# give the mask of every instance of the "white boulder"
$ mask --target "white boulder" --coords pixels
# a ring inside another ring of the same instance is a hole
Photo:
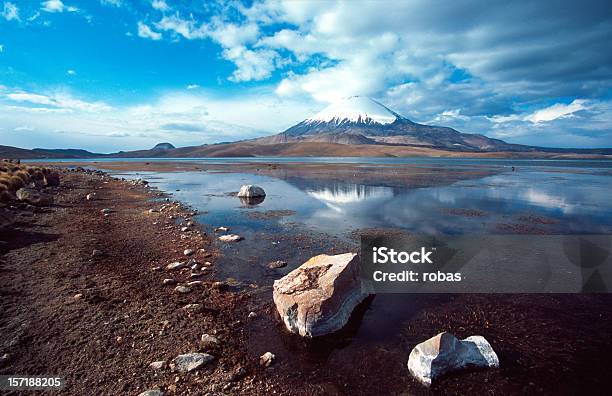
[[[314,337],[324,335],[341,329],[348,321],[355,307],[360,303],[370,294],[367,289],[362,283],[360,276],[359,258],[354,252],[332,256],[328,255],[320,255],[313,257],[299,267],[280,279],[275,281],[273,287],[273,298],[277,309],[287,329],[292,332],[307,337]]]
[[[447,373],[458,370],[470,368],[488,368],[499,367],[499,361],[498,357],[487,340],[481,336],[471,336],[463,340],[458,340],[452,333],[443,332],[417,345],[410,353],[408,363],[408,369],[415,378],[425,386],[430,386],[435,379]]]
[[[265,197],[266,195],[265,191],[261,187],[253,185],[245,185],[241,186],[240,190],[237,195],[239,197],[248,198],[261,197]]]
[[[229,234],[227,235],[223,235],[218,238],[220,241],[225,242],[237,242],[243,239],[242,238],[242,237],[238,235],[234,234]]]

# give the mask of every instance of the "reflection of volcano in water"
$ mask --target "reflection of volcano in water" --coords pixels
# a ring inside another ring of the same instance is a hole
[[[335,184],[331,186],[317,189],[307,190],[307,194],[321,201],[332,204],[345,204],[378,199],[391,198],[394,196],[393,189],[388,187],[369,186],[354,184]]]

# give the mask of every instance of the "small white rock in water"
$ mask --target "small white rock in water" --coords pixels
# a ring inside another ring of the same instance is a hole
[[[164,279],[162,283],[164,284],[162,285],[175,285],[177,283],[176,280],[169,278],[165,278],[167,279]]]
[[[195,250],[191,249],[185,249],[183,253],[185,256],[189,256],[194,254],[195,252]]]
[[[165,395],[161,390],[157,389],[151,389],[153,390],[148,390],[139,394],[138,396],[163,396]]]
[[[90,201],[96,199],[97,195],[96,193],[90,193],[86,195],[86,199]]]
[[[175,290],[176,292],[181,293],[187,293],[191,292],[191,288],[184,286],[180,285],[175,288]]]
[[[189,231],[189,227],[182,227],[181,230],[181,232],[185,232]]]
[[[274,361],[276,357],[275,356],[275,355],[270,352],[267,352],[260,356],[260,365],[267,367],[271,365]]]
[[[218,239],[223,242],[237,242],[243,239],[242,238],[242,237],[236,234],[231,234],[227,235],[224,235],[219,237]]]
[[[218,227],[213,231],[218,232],[225,232],[229,231],[229,228],[227,227],[220,226],[222,227]]]
[[[165,369],[167,365],[166,361],[156,361],[149,364],[149,367],[154,370],[160,370]]]
[[[214,360],[214,356],[204,353],[190,353],[177,356],[173,361],[171,365],[172,369],[175,371],[183,373],[192,371]]]
[[[481,336],[471,336],[463,340],[458,340],[452,333],[443,332],[419,344],[411,351],[407,365],[410,372],[419,382],[426,386],[430,386],[435,379],[449,372],[469,368],[488,368],[499,367],[499,361],[498,357],[487,340]]]
[[[168,264],[166,268],[169,270],[177,270],[185,267],[186,265],[186,263],[182,262],[174,262],[169,264]]]
[[[261,187],[253,185],[245,185],[241,186],[240,190],[237,195],[239,197],[251,198],[254,197],[263,197],[266,195],[265,191]]]

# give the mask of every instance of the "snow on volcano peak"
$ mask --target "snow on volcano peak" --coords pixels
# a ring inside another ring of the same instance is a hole
[[[402,117],[371,98],[359,96],[353,96],[332,104],[313,116],[306,119],[306,123],[332,122],[338,124],[350,122],[369,124],[375,123],[382,124],[390,124]]]

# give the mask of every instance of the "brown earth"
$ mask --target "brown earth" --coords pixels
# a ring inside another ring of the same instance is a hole
[[[95,173],[62,172],[62,186],[55,189],[56,204],[47,209],[34,211],[19,205],[4,212],[16,222],[0,234],[5,252],[1,257],[0,276],[0,355],[8,354],[8,361],[0,362],[0,374],[51,375],[65,377],[68,384],[62,394],[79,395],[106,395],[137,394],[147,389],[158,387],[179,395],[219,392],[229,383],[229,376],[241,366],[247,370],[246,378],[232,386],[229,392],[261,394],[279,387],[261,376],[256,358],[243,354],[243,328],[248,312],[247,294],[222,291],[213,285],[210,274],[203,277],[204,284],[183,295],[174,291],[174,286],[162,286],[163,278],[173,278],[184,284],[190,272],[152,271],[153,267],[164,266],[173,261],[184,260],[183,249],[206,249],[193,257],[197,260],[215,262],[216,254],[209,239],[194,230],[187,239],[181,239],[180,225],[168,217],[189,218],[189,211],[177,206],[159,213],[148,213],[151,208],[159,209],[164,202],[153,202],[150,198],[161,198],[160,194]],[[152,361],[169,360],[180,354],[205,350],[216,356],[215,361],[195,373],[176,375],[167,370],[157,373],[147,367]],[[199,343],[203,332],[220,338],[221,345],[210,350]],[[181,307],[191,303],[203,304],[202,312],[190,313]],[[99,199],[87,202],[84,195],[95,191]],[[104,218],[102,208],[111,208],[115,211]],[[91,256],[94,249],[103,254]]]

